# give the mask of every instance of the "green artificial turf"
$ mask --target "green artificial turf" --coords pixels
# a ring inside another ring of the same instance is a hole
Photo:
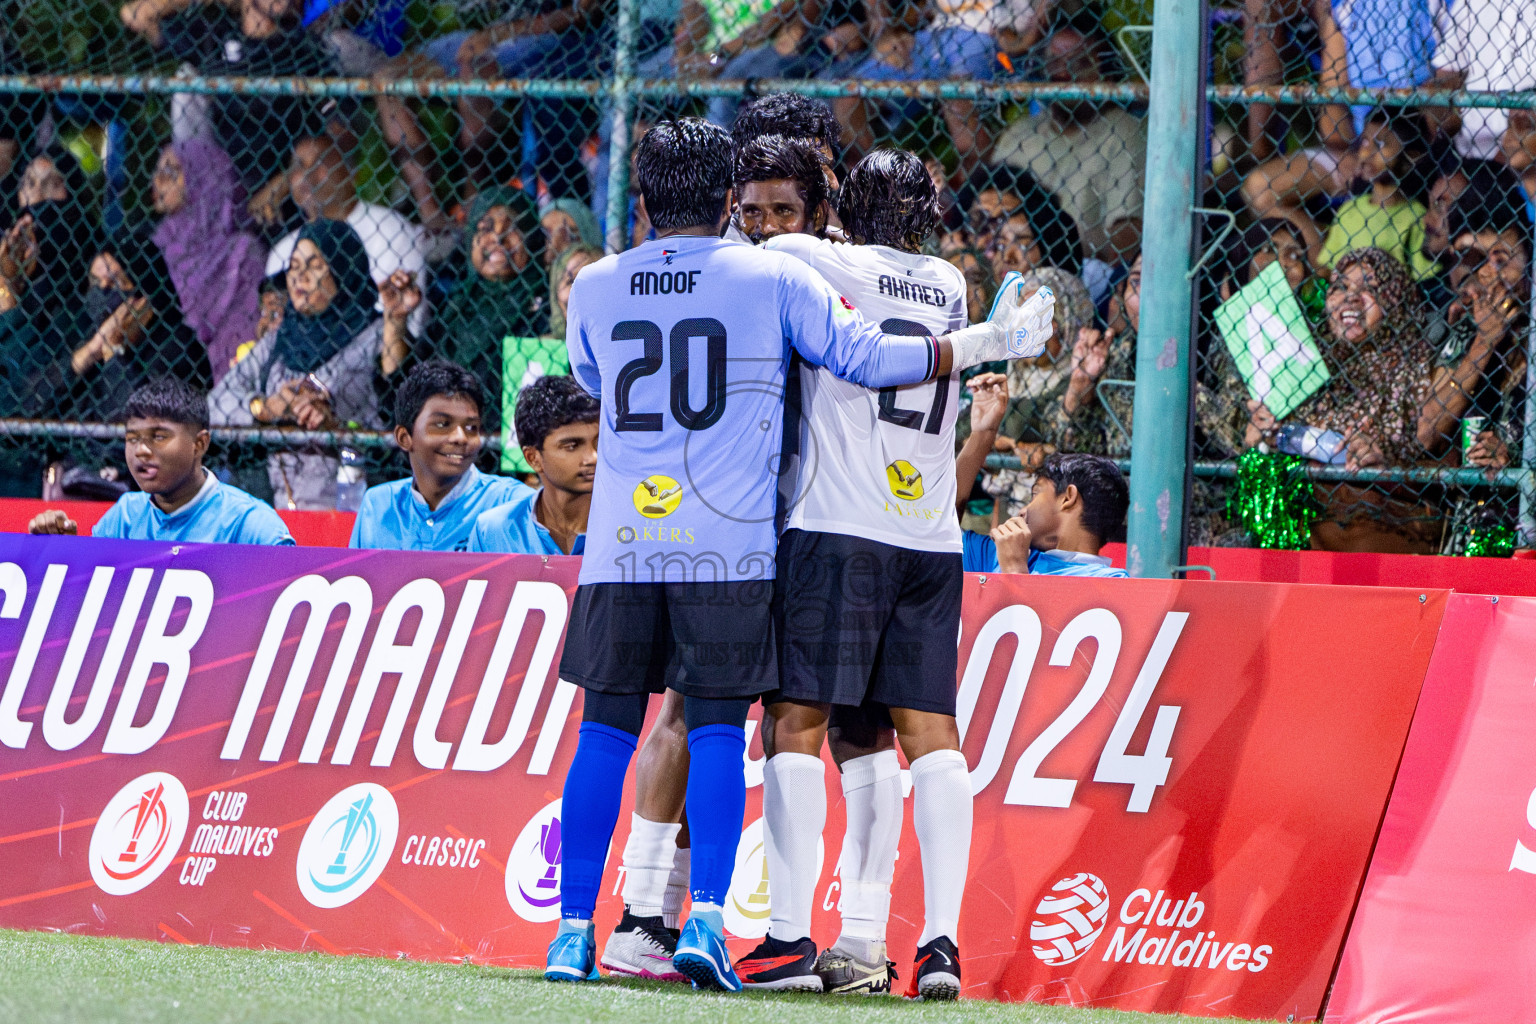
[[[0,1021],[82,1024],[101,1022],[239,1024],[419,1024],[522,1021],[699,1024],[798,1024],[943,1021],[947,1024],[1164,1024],[1191,1018],[973,1001],[923,1005],[896,998],[830,998],[810,995],[708,994],[656,983],[550,984],[534,973],[475,966],[170,945],[59,934],[0,930]]]

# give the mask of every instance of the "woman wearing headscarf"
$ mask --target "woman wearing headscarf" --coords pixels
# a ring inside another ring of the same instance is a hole
[[[250,340],[259,315],[259,293],[266,257],[265,247],[256,237],[238,228],[242,200],[238,176],[230,157],[212,141],[196,137],[170,144],[162,150],[153,178],[153,203],[162,218],[153,236],[169,267],[185,320],[207,351],[215,381],[222,378],[235,361],[238,348]]]
[[[84,297],[84,323],[68,359],[61,362],[59,376],[66,398],[65,418],[89,422],[116,422],[131,391],[154,378],[170,375],[201,389],[209,388],[211,379],[206,351],[185,321],[168,268],[153,240],[144,234],[132,233],[117,241],[102,243],[89,268],[90,283]]]
[[[1326,318],[1319,344],[1331,375],[1327,383],[1279,422],[1261,402],[1248,398],[1239,413],[1213,404],[1201,416],[1201,425],[1234,452],[1259,445],[1347,469],[1409,466],[1428,457],[1416,438],[1419,413],[1429,395],[1435,353],[1420,333],[1418,291],[1408,269],[1385,251],[1367,246],[1339,257],[1326,297]],[[1326,550],[1433,553],[1440,535],[1440,515],[1406,490],[1320,483],[1315,490],[1324,510],[1312,529],[1312,547]],[[1228,394],[1246,388],[1224,346],[1212,346]],[[1285,427],[1315,428],[1305,434]]]
[[[497,186],[480,192],[471,203],[461,246],[461,270],[451,291],[434,305],[437,314],[426,335],[436,355],[466,368],[484,382],[490,395],[499,395],[502,377],[503,339],[538,336],[545,331],[548,319],[543,234],[533,200],[521,190]],[[407,286],[403,309],[413,309],[420,295],[404,281]],[[496,430],[500,411],[488,407],[485,429]]]
[[[0,240],[0,417],[53,418],[60,414],[59,394],[48,382],[52,368],[66,353],[79,325],[80,298],[99,236],[84,203],[87,181],[75,158],[61,147],[52,147],[27,162],[20,174],[15,199],[15,215]],[[0,451],[0,495],[36,496],[40,491],[46,452],[35,446]]]
[[[571,246],[578,244],[601,247],[603,243],[602,233],[595,216],[587,205],[575,199],[558,199],[548,205],[540,217],[546,240],[544,259],[546,264],[550,265]]]
[[[52,149],[30,161],[22,176],[16,199],[18,217],[0,240],[0,416],[48,417],[57,413],[53,396],[39,393],[38,386],[48,367],[58,360],[77,331],[81,298],[88,282],[88,268],[97,251],[97,232],[79,205],[86,181],[73,156],[61,149]]]
[[[308,430],[378,429],[385,424],[380,414],[377,378],[392,374],[408,356],[410,337],[386,326],[399,300],[396,292],[385,295],[385,316],[374,311],[381,294],[370,277],[367,252],[356,232],[344,222],[321,219],[301,229],[286,275],[288,301],[280,325],[258,341],[256,347],[227,374],[210,395],[211,417],[215,424],[296,426]],[[276,451],[267,462],[276,505],[281,508],[324,509],[335,508],[338,460],[322,448]]]

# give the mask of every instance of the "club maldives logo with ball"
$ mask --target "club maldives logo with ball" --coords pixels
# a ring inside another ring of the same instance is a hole
[[[399,809],[390,791],[375,783],[361,783],[343,789],[328,800],[311,820],[298,849],[296,872],[299,889],[307,901],[318,908],[331,909],[346,905],[366,892],[379,877],[392,856],[399,829]]]
[[[1072,963],[1086,954],[1104,929],[1110,908],[1107,888],[1101,879],[1089,873],[1079,873],[1054,883],[1050,892],[1043,896],[1035,909],[1035,917],[1031,922],[1030,935],[1034,955],[1047,965],[1056,966]]]
[[[511,908],[524,920],[534,923],[544,923],[557,920],[560,916],[563,841],[561,815],[562,800],[557,799],[545,806],[530,819],[518,835],[508,856],[505,877],[505,894]]]
[[[189,803],[186,789],[175,776],[162,772],[151,772],[134,779],[117,792],[105,806],[93,830],[88,856],[92,878],[101,890],[111,895],[127,895],[143,889],[161,875],[174,859],[184,837],[189,821]]]

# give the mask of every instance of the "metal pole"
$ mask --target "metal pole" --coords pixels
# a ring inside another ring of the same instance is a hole
[[[224,76],[106,75],[0,75],[0,94],[76,93],[103,94],[295,95],[340,97],[388,95],[415,98],[495,97],[594,98],[612,94],[612,83],[594,80],[498,79],[415,79],[313,78]],[[1141,82],[1055,83],[1051,82],[931,80],[914,81],[789,79],[720,80],[630,79],[630,95],[667,98],[724,96],[737,97],[781,91],[826,98],[853,96],[870,99],[972,100],[989,102],[1070,101],[1141,103],[1147,100],[1149,88]],[[1536,91],[1473,92],[1414,89],[1323,89],[1308,85],[1208,85],[1204,95],[1209,102],[1238,105],[1273,104],[1406,107],[1443,106],[1536,110]]]
[[[1183,562],[1186,486],[1190,450],[1191,334],[1193,231],[1203,102],[1201,0],[1164,0],[1154,6],[1143,239],[1143,272],[1137,348],[1128,526],[1127,566],[1132,575],[1168,579]]]
[[[618,26],[612,89],[612,130],[609,149],[609,167],[606,222],[606,249],[610,254],[626,249],[628,229],[629,169],[630,132],[635,101],[634,72],[637,29],[637,0],[618,0]]]
[[[1536,548],[1536,317],[1532,317],[1528,336],[1524,424],[1519,465],[1521,472],[1519,515],[1516,546],[1520,548]],[[1536,262],[1532,264],[1532,283],[1536,286]],[[1532,288],[1533,301],[1536,301],[1536,288]]]

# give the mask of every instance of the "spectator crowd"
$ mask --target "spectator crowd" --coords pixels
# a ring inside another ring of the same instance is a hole
[[[158,133],[141,181],[127,181],[107,150],[123,111],[18,93],[0,101],[0,418],[120,423],[134,390],[167,376],[207,391],[211,425],[331,432],[394,430],[398,391],[417,365],[440,360],[466,369],[486,390],[482,429],[504,443],[480,465],[535,476],[515,426],[517,394],[534,379],[567,372],[563,327],[571,283],[603,253],[613,112],[605,98],[463,96],[442,104],[391,96],[219,91],[179,94],[135,123]],[[1249,0],[1222,16],[1243,26],[1236,64],[1249,85],[1306,79],[1326,88],[1419,88],[1428,101],[1416,106],[1247,106],[1213,113],[1203,206],[1230,210],[1238,224],[1201,266],[1194,394],[1195,458],[1231,464],[1251,452],[1344,471],[1303,491],[1312,545],[1337,551],[1507,552],[1518,502],[1496,471],[1523,466],[1536,184],[1536,111],[1435,103],[1435,93],[1536,90],[1536,3],[1531,0],[1317,0],[1312,6]],[[1028,505],[1041,467],[1057,451],[1129,458],[1140,305],[1146,118],[1140,105],[1094,99],[1095,85],[1134,78],[1145,57],[1133,36],[1109,30],[1145,17],[1120,0],[683,0],[639,3],[638,78],[1037,81],[1083,86],[1078,98],[1026,103],[835,97],[824,103],[787,93],[702,99],[646,94],[628,127],[633,139],[660,117],[697,111],[749,140],[763,123],[814,145],[831,188],[862,155],[892,142],[924,155],[945,209],[941,228],[923,244],[963,273],[972,320],[985,317],[998,283],[1013,270],[1056,294],[1055,332],[1043,356],[974,370],[1005,376],[1007,407],[986,433],[997,460],[960,486],[968,527],[986,533]],[[598,79],[611,74],[618,19],[613,0],[473,5],[448,32],[422,28],[399,0],[131,0],[117,13],[150,62],[197,76]],[[214,452],[210,466],[281,508],[333,508],[353,500],[354,452],[314,442]],[[10,439],[0,446],[0,492],[109,497],[133,486],[118,449]],[[1190,543],[1256,544],[1227,483],[1197,479]],[[635,243],[653,234],[634,194],[619,233]],[[27,71],[15,47],[0,40],[0,62]],[[1448,484],[1424,469],[1475,467]]]

